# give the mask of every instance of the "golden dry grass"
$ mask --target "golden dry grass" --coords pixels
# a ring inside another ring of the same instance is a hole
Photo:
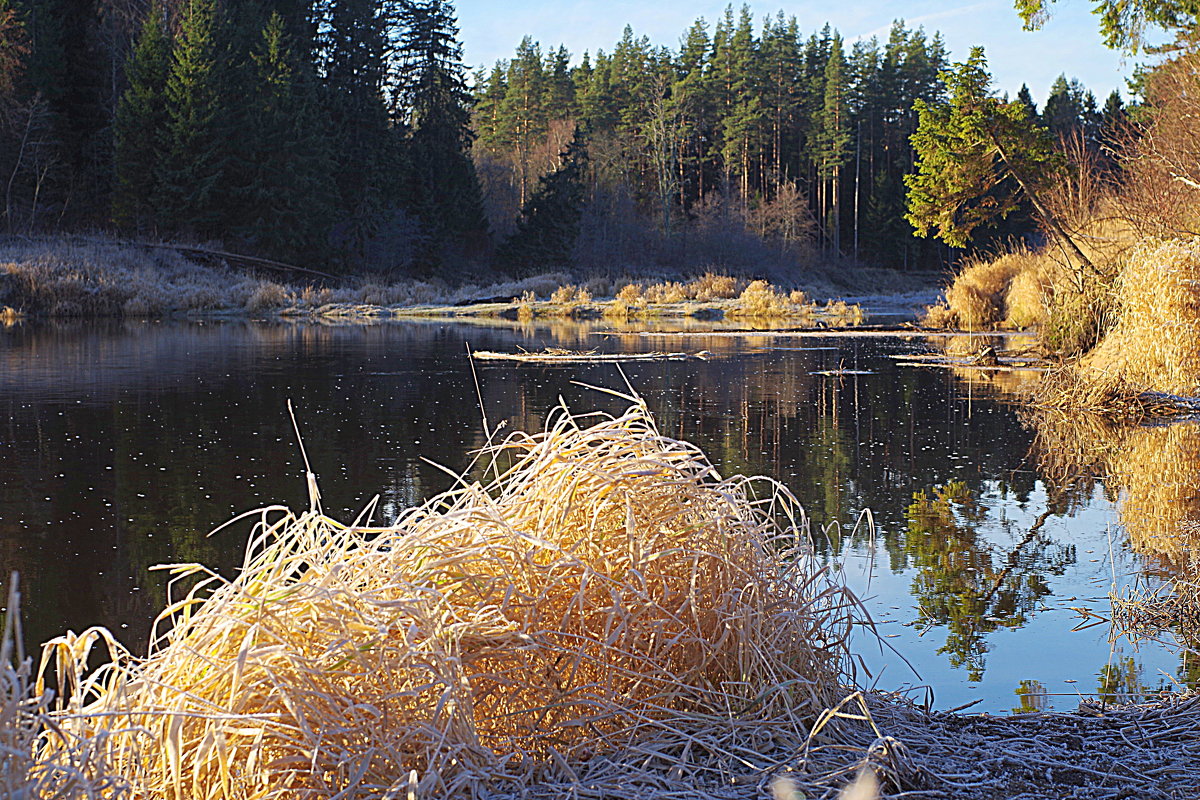
[[[531,785],[602,786],[610,798],[726,781],[769,751],[798,752],[818,714],[837,703],[850,679],[847,641],[858,604],[812,559],[803,514],[787,490],[766,479],[721,478],[695,447],[660,435],[642,403],[621,416],[580,419],[561,409],[542,435],[517,434],[488,452],[495,477],[486,485],[465,482],[383,528],[338,524],[314,507],[301,515],[277,507],[263,511],[240,574],[227,581],[194,564],[176,568],[177,575],[206,578],[160,618],[171,625],[141,662],[118,649],[99,670],[86,670],[88,650],[108,635],[94,630],[47,643],[41,668],[70,688],[54,722],[72,741],[97,742],[112,772],[145,798],[458,797],[519,791]],[[55,765],[72,754],[58,735],[46,735],[37,758]]]
[[[787,297],[765,280],[754,280],[739,295],[736,305],[726,311],[727,316],[760,318],[783,317],[796,310]]]
[[[1172,394],[1192,396],[1200,393],[1200,240],[1176,240],[1163,242],[1149,242],[1135,249],[1119,277],[1116,290],[1117,321],[1112,331],[1079,365],[1082,375],[1110,373],[1118,375],[1135,391],[1153,390]]]

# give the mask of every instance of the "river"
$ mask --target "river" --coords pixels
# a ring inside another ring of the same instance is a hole
[[[812,520],[821,557],[863,598],[881,636],[859,635],[856,646],[876,688],[909,691],[921,702],[993,712],[1076,706],[1081,695],[1120,700],[1200,680],[1200,660],[1166,635],[1136,647],[1103,624],[1086,627],[1081,608],[1107,617],[1110,592],[1148,586],[1189,569],[1187,532],[1200,516],[1200,428],[1194,423],[1129,430],[1076,420],[1038,425],[1002,394],[949,372],[898,365],[895,356],[929,349],[926,337],[603,333],[603,326],[579,323],[531,327],[422,322],[345,325],[208,320],[198,321],[52,323],[29,321],[0,330],[0,570],[21,572],[26,639],[31,646],[66,630],[104,624],[134,650],[144,650],[152,619],[165,603],[164,573],[148,571],[156,563],[201,562],[230,575],[240,562],[247,526],[205,534],[241,511],[272,503],[306,505],[304,470],[286,404],[291,401],[329,513],[350,519],[377,494],[384,522],[447,487],[485,441],[479,400],[493,429],[538,430],[559,399],[576,412],[619,409],[624,401],[589,387],[633,388],[648,401],[662,431],[700,445],[723,473],[765,474],[779,479],[799,497]],[[514,352],[551,346],[608,352],[708,351],[706,360],[559,365],[479,362],[473,375],[466,348]]]

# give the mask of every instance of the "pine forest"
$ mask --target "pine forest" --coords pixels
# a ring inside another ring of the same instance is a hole
[[[906,218],[906,176],[915,170],[916,103],[946,103],[947,46],[939,36],[897,21],[886,38],[848,42],[829,26],[806,32],[782,12],[756,22],[747,6],[689,26],[672,49],[628,29],[609,51],[577,54],[525,38],[509,58],[472,73],[463,62],[455,9],[443,0],[86,0],[0,0],[0,175],[4,180],[4,229],[10,234],[98,229],[138,239],[215,242],[230,250],[335,272],[447,278],[492,273],[517,276],[559,266],[599,272],[611,267],[749,270],[837,260],[903,269],[939,268],[957,256],[947,245],[917,236]],[[1041,127],[1064,141],[1076,136],[1095,152],[1125,112],[1115,91],[1101,110],[1092,92],[1062,77],[1039,115],[1026,89],[1018,97]],[[986,228],[973,244],[1029,235],[1035,228],[1023,202],[1013,215]]]

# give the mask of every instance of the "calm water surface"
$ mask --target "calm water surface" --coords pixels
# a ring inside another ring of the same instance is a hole
[[[1033,423],[991,391],[946,372],[897,366],[895,355],[926,350],[926,340],[874,337],[600,335],[585,325],[522,329],[431,323],[339,327],[239,322],[149,322],[145,323],[24,324],[0,330],[0,570],[23,575],[25,627],[30,644],[97,623],[114,629],[135,650],[144,648],[150,622],[165,600],[159,563],[200,561],[230,575],[240,562],[246,528],[205,534],[238,512],[270,503],[306,506],[305,482],[285,403],[293,400],[328,511],[348,518],[378,494],[384,520],[449,486],[449,477],[426,459],[460,471],[483,441],[476,390],[464,348],[516,351],[554,346],[612,351],[709,350],[709,361],[629,363],[624,372],[648,401],[664,432],[699,443],[722,471],[772,475],[789,485],[824,532],[818,539],[822,554],[866,600],[887,648],[862,639],[859,649],[879,688],[932,687],[934,706],[948,708],[979,700],[974,711],[1075,706],[1080,695],[1117,695],[1197,682],[1200,663],[1173,643],[1110,642],[1106,624],[1077,631],[1082,607],[1107,615],[1109,591],[1189,571],[1190,535],[1200,519],[1200,425],[1118,429],[1097,421],[1068,418]],[[513,429],[538,430],[560,397],[576,410],[619,410],[621,402],[578,384],[622,388],[625,382],[612,364],[551,367],[505,363],[477,367],[488,421]],[[875,528],[856,523],[869,508]]]

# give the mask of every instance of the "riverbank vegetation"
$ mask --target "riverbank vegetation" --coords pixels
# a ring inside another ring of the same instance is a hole
[[[198,243],[359,279],[492,283],[566,271],[578,277],[658,274],[687,278],[711,271],[803,287],[813,272],[870,265],[906,271],[942,268],[951,250],[913,235],[903,218],[904,176],[913,168],[917,99],[934,104],[946,93],[939,74],[949,58],[942,37],[896,23],[884,38],[848,43],[829,25],[806,31],[780,12],[757,25],[748,8],[689,26],[678,47],[659,46],[629,30],[610,49],[580,54],[524,39],[511,57],[470,77],[462,59],[454,9],[446,0],[279,1],[221,0],[115,3],[86,0],[6,0],[0,8],[0,173],[5,179],[1,227],[11,236],[104,232],[121,239]],[[1018,233],[1028,226],[1019,221],[998,235]]]
[[[226,258],[195,247],[182,252],[172,245],[140,244],[98,237],[50,238],[0,241],[0,319],[9,325],[29,315],[61,318],[82,317],[154,318],[175,315],[310,315],[374,317],[404,315],[439,316],[496,316],[520,318],[604,318],[610,321],[676,316],[758,319],[790,318],[856,324],[864,320],[861,307],[837,298],[870,292],[903,293],[919,291],[928,285],[924,276],[865,269],[841,275],[829,270],[813,269],[800,286],[787,292],[764,281],[710,273],[691,279],[594,277],[584,282],[569,273],[545,273],[515,280],[451,284],[439,279],[385,279],[380,276],[347,278],[334,282],[268,264],[251,271],[230,266]],[[827,300],[821,306],[811,297]]]
[[[986,66],[979,57],[958,66],[949,82],[975,82],[958,103],[963,119],[971,116],[972,103],[994,110],[974,119],[983,126],[972,151],[986,175],[1011,176],[1019,201],[1035,207],[1044,231],[1042,244],[1018,243],[991,256],[970,258],[954,276],[941,302],[926,311],[925,324],[975,331],[1036,328],[1045,356],[1063,363],[1033,391],[1034,403],[1138,414],[1191,406],[1171,400],[1200,396],[1200,300],[1195,287],[1200,274],[1200,236],[1195,209],[1200,206],[1196,118],[1200,52],[1184,16],[1151,17],[1141,21],[1163,23],[1180,36],[1173,46],[1158,49],[1159,61],[1140,76],[1141,102],[1101,133],[1089,132],[1085,121],[1061,137],[1053,153],[1051,132],[1034,117],[1019,118],[1013,105],[997,99],[986,90]],[[983,216],[1006,213],[1004,204],[994,202],[996,189],[976,174],[969,180],[939,167],[947,143],[939,139],[961,122],[929,113],[921,118],[929,146],[919,146],[925,177],[910,179],[910,217],[944,238],[969,235],[969,229],[944,224],[922,198],[928,184],[948,197],[957,190],[960,201],[954,220],[972,219],[971,208]],[[1003,155],[1020,149],[1041,154],[1041,178],[1026,183]]]

